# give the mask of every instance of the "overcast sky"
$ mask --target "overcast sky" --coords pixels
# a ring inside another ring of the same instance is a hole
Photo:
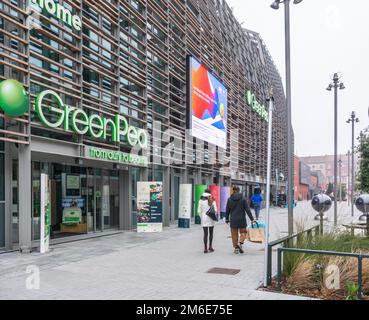
[[[338,144],[340,153],[347,153],[351,146],[351,126],[345,122],[349,117],[352,111],[356,111],[361,122],[356,126],[356,136],[359,136],[360,131],[369,125],[368,109],[369,101],[369,0],[306,0],[295,6],[291,0],[291,36],[292,76],[292,108],[293,124],[295,135],[295,153],[300,156],[334,154],[334,94],[325,90],[330,82],[335,72],[339,72],[346,87],[344,91],[339,91],[338,103],[339,115],[339,129]],[[285,80],[284,31],[284,5],[282,4],[279,10],[274,10],[269,7],[273,0],[226,0],[233,11],[239,22],[244,22],[243,26],[259,33],[264,40],[279,70],[283,80]]]

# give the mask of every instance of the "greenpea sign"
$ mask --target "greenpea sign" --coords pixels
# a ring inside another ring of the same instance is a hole
[[[66,24],[78,31],[81,31],[82,26],[82,22],[80,17],[77,15],[73,15],[70,10],[67,9],[57,2],[56,2],[52,0],[30,0],[32,4],[36,5],[43,10],[45,10],[51,15],[62,21]]]
[[[42,92],[37,96],[36,101],[35,110],[42,124],[51,128],[57,128],[62,127],[66,131],[71,130],[80,135],[88,134],[94,138],[106,140],[108,128],[110,128],[113,142],[120,143],[122,137],[132,147],[138,146],[141,148],[147,148],[148,142],[147,134],[145,130],[136,128],[128,125],[128,122],[125,117],[118,114],[114,117],[114,120],[110,118],[104,118],[97,114],[88,116],[86,112],[81,109],[65,105],[59,95],[53,91],[47,90]],[[52,96],[59,107],[43,107],[43,102],[46,96]],[[48,120],[44,113],[45,109],[52,113],[56,116],[56,120],[52,122]]]
[[[148,163],[148,157],[142,156],[115,151],[103,149],[92,147],[87,147],[86,150],[85,157],[97,160],[107,161],[114,162],[118,164],[123,164],[147,167]]]
[[[255,112],[261,117],[264,121],[269,122],[269,116],[268,112],[265,107],[265,106],[260,104],[257,100],[255,94],[253,94],[249,89],[245,94],[246,102],[252,109]]]
[[[34,108],[42,124],[47,127],[52,128],[58,128],[62,127],[66,132],[70,130],[79,135],[83,135],[88,134],[94,138],[106,140],[108,131],[110,130],[113,142],[119,143],[124,140],[129,146],[145,149],[148,147],[148,138],[146,130],[133,127],[129,125],[127,119],[118,113],[114,118],[105,118],[97,114],[89,115],[83,110],[78,108],[69,106],[64,104],[60,96],[55,92],[51,90],[47,90],[38,94]],[[0,107],[7,116],[14,117],[18,117],[22,116],[28,111],[29,105],[29,97],[23,85],[15,80],[6,80],[0,83]],[[44,101],[46,97],[52,98],[56,103],[57,107],[51,106],[44,106]]]

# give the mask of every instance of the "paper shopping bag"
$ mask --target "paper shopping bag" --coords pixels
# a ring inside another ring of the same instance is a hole
[[[250,242],[259,243],[263,243],[265,240],[265,229],[263,228],[248,228],[248,239]]]

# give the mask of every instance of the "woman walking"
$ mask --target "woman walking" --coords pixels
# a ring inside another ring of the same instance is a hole
[[[198,213],[201,218],[201,224],[203,228],[204,234],[204,253],[214,252],[213,245],[212,247],[214,232],[214,227],[216,222],[217,221],[213,219],[214,215],[217,211],[216,203],[215,202],[211,195],[210,190],[205,190],[200,200],[198,208]]]

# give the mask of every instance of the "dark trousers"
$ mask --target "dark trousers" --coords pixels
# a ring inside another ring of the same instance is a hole
[[[255,214],[257,220],[258,220],[260,215],[261,205],[259,204],[254,204]]]
[[[208,244],[208,238],[209,240],[209,248],[212,248],[213,237],[214,233],[214,227],[203,227],[204,233],[204,245],[206,249]]]

